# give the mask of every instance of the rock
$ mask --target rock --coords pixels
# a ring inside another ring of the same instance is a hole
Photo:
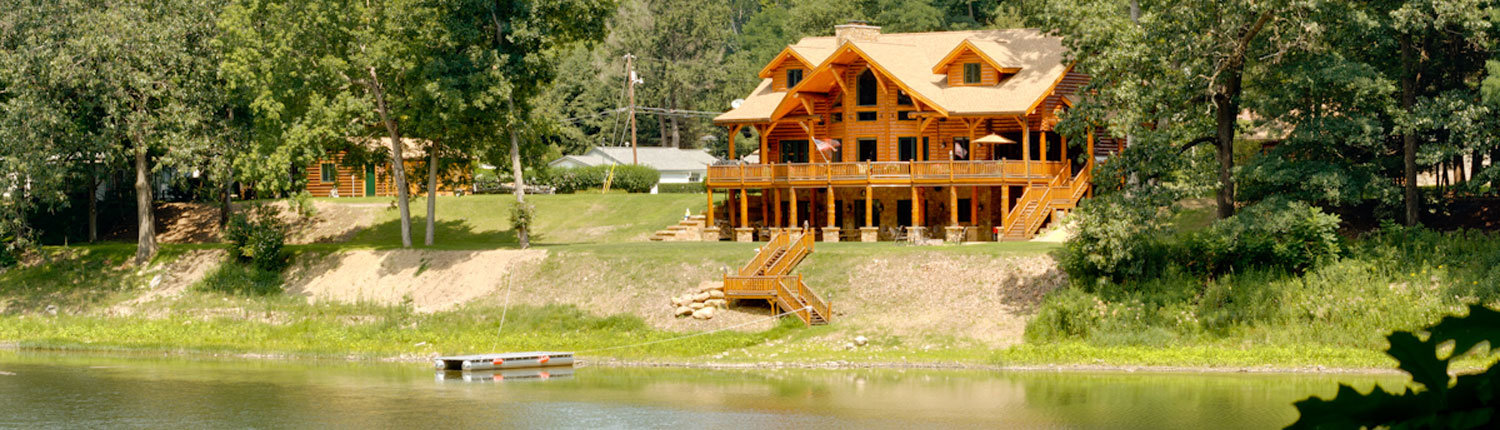
[[[714,316],[715,308],[709,307],[705,307],[693,312],[692,316],[696,319],[710,319]]]
[[[856,344],[855,346],[852,342],[850,343],[846,343],[845,348],[847,350],[851,350],[856,348]]]
[[[711,299],[704,302],[705,307],[710,307],[721,308],[728,309],[727,300],[721,299]]]
[[[693,314],[694,310],[686,306],[678,306],[675,311],[675,316],[680,317],[684,317]]]
[[[45,313],[54,316],[58,314],[59,309],[56,305],[50,304],[45,308]]]
[[[724,292],[720,290],[709,290],[708,293],[711,299],[721,299],[725,298]]]
[[[865,337],[861,335],[862,336],[857,336],[854,340],[854,344],[858,346],[863,346],[867,345],[868,341],[869,340]]]
[[[699,302],[695,302],[687,305],[690,309],[696,310],[701,309],[708,306],[703,303]]]
[[[162,274],[157,274],[150,280],[149,285],[149,289],[155,289],[161,284],[162,280]]]
[[[723,290],[723,283],[714,281],[705,281],[698,286],[698,292],[705,292],[713,290]]]
[[[701,292],[693,296],[693,301],[698,302],[702,302],[707,300],[711,298],[710,294],[706,292]]]
[[[687,302],[686,297],[681,296],[671,297],[670,301],[674,307],[686,306]]]

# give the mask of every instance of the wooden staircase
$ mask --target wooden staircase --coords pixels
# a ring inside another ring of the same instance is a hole
[[[1047,186],[1026,188],[1016,205],[1007,215],[1004,220],[1005,229],[1002,233],[1001,240],[1031,240],[1056,210],[1070,210],[1076,207],[1078,201],[1086,195],[1091,181],[1091,172],[1094,164],[1091,159],[1076,176],[1071,178],[1061,174],[1055,177]]]
[[[667,228],[656,232],[650,237],[650,241],[697,241],[701,240],[703,230],[706,224],[706,219],[704,215],[693,215],[678,223]]]
[[[792,229],[776,232],[766,244],[762,246],[756,256],[735,274],[724,276],[724,292],[727,299],[757,299],[769,301],[777,312],[791,312],[808,325],[825,325],[831,316],[830,305],[808,287],[800,274],[794,275],[789,273],[813,251],[814,235],[812,229]]]

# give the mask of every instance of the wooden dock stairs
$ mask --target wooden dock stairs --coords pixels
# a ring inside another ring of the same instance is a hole
[[[814,239],[813,229],[802,228],[776,231],[765,245],[761,247],[756,256],[736,273],[724,275],[724,293],[727,299],[742,300],[768,300],[776,313],[791,312],[808,325],[825,325],[832,315],[829,303],[811,290],[806,284],[800,274],[792,275],[792,270],[813,251]]]
[[[1086,194],[1090,185],[1093,162],[1091,159],[1077,176],[1071,178],[1064,174],[1059,175],[1047,185],[1027,187],[1015,206],[1005,217],[1003,224],[1010,227],[1003,231],[1000,239],[1016,241],[1032,239],[1056,212],[1072,210]]]

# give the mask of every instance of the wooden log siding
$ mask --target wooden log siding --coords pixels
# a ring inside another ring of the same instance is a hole
[[[996,85],[1001,81],[1002,73],[986,62],[975,53],[970,50],[961,54],[948,67],[947,77],[949,86],[979,85],[990,86]],[[976,63],[980,64],[980,82],[977,84],[966,84],[964,81],[964,64],[968,63]],[[1007,67],[1012,67],[1008,65],[1001,65]]]
[[[310,165],[307,170],[307,189],[313,197],[332,197],[332,191],[336,184],[339,197],[366,197],[366,176],[363,167],[343,166],[344,153],[333,154]],[[456,165],[449,169],[439,172],[438,195],[453,195],[456,190],[463,189],[467,184],[472,182],[472,174],[466,166]],[[426,171],[420,160],[409,160],[404,163],[409,181],[408,188],[411,195],[425,195],[426,189],[418,184],[426,178]],[[378,163],[375,170],[376,176],[375,196],[392,196],[396,195],[392,177],[388,163]],[[336,166],[338,176],[334,182],[326,183],[322,181],[322,165],[329,163]]]
[[[336,187],[339,197],[364,196],[365,174],[362,168],[342,165],[344,154],[336,153],[309,166],[306,175],[308,192],[315,197],[331,197],[333,191]],[[334,182],[323,182],[323,164],[334,164],[337,173]]]

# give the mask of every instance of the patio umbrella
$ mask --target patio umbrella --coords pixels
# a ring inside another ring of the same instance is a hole
[[[990,134],[972,141],[973,143],[986,144],[1015,144],[1016,142],[1010,139],[1001,136],[997,134]]]

